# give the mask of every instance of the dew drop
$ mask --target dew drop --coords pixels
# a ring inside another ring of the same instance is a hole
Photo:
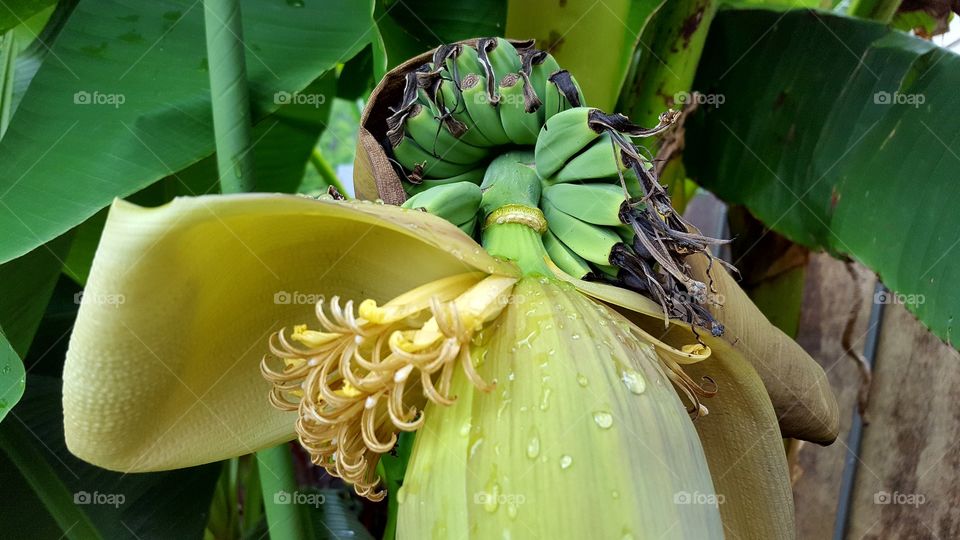
[[[508,505],[507,510],[508,515],[511,519],[515,519],[516,518],[518,513],[518,509],[516,504],[512,504]],[[505,532],[507,532],[506,529]]]
[[[471,428],[471,424],[470,420],[466,420],[462,425],[458,433],[462,436],[467,436],[469,433]]]
[[[526,452],[529,459],[535,459],[539,455],[540,451],[540,441],[538,436],[537,436],[535,428],[531,430],[531,437],[528,443]]]
[[[560,465],[561,469],[568,469],[572,464],[573,459],[571,456],[567,455],[563,455],[560,459]]]
[[[620,497],[620,495],[618,491],[617,490],[613,490],[611,493],[612,498],[615,499],[619,499]]]
[[[483,442],[484,440],[482,436],[474,441],[470,448],[469,453],[469,457],[472,459]]]
[[[485,496],[483,500],[483,509],[489,513],[497,512],[500,496],[500,485],[494,481],[492,477],[487,486]]]
[[[400,504],[404,504],[406,500],[407,496],[407,490],[405,486],[401,486],[398,491],[397,494],[397,502]]]
[[[577,380],[578,384],[582,387],[586,387],[588,385],[588,381],[587,377],[582,374],[578,374],[577,376]]]
[[[593,417],[596,424],[602,429],[608,429],[612,426],[613,422],[613,418],[612,414],[606,411],[597,411],[593,413]]]
[[[552,391],[549,387],[543,387],[542,390],[539,408],[542,411],[546,411],[549,407],[549,402]]]
[[[576,333],[572,335],[571,334],[571,339],[574,340],[578,340],[581,338],[580,334]]]
[[[624,370],[621,375],[621,379],[625,386],[634,394],[643,394],[645,387],[645,382],[642,375],[638,372],[633,370]]]

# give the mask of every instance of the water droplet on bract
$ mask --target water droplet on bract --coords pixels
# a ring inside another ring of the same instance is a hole
[[[560,459],[560,465],[561,469],[568,469],[572,464],[573,459],[571,456],[567,455],[563,455]]]
[[[494,481],[495,473],[493,473],[490,480],[487,484],[483,499],[483,506],[485,511],[492,513],[496,511],[498,507],[500,496],[500,487],[498,483]]]
[[[459,431],[460,435],[462,436],[466,436],[469,434],[471,427],[471,423],[468,419],[467,421],[463,423]]]
[[[512,540],[512,534],[510,530],[505,528],[502,532],[502,540]]]
[[[474,441],[470,448],[469,453],[469,457],[472,459],[475,455],[477,451],[484,441],[483,436]]]
[[[529,441],[528,440],[527,450],[526,450],[528,458],[535,459],[539,455],[540,451],[540,441],[535,429],[531,429],[531,437]]]
[[[516,504],[510,504],[507,509],[508,516],[512,519],[516,518],[518,513],[518,509]],[[505,533],[509,532],[505,530]],[[507,537],[506,535],[505,538]]]
[[[515,380],[515,374],[512,370],[508,375],[508,380],[512,382],[513,381]]]
[[[11,369],[11,367],[9,364],[5,364],[0,371],[2,374],[6,374],[10,373]]]
[[[407,490],[405,486],[401,486],[398,491],[397,494],[397,501],[400,505],[405,503],[407,494]]]
[[[571,339],[574,340],[578,340],[581,338],[580,334],[576,333],[572,335],[571,334]]]
[[[619,499],[620,497],[620,495],[618,491],[617,490],[613,490],[611,493],[612,498],[615,499]]]
[[[287,0],[287,5],[293,7],[300,8],[304,7],[304,0]]]
[[[577,376],[577,380],[578,384],[582,387],[586,387],[588,385],[588,381],[587,377],[582,374],[578,374]]]
[[[612,414],[606,411],[596,411],[593,415],[594,420],[597,425],[602,429],[608,429],[612,426],[613,422],[613,418]]]
[[[645,382],[642,375],[640,373],[633,370],[624,370],[621,375],[621,379],[625,386],[634,394],[642,394],[645,388]]]
[[[552,390],[548,387],[543,387],[541,395],[540,403],[539,407],[541,411],[546,411],[549,407],[549,401]]]

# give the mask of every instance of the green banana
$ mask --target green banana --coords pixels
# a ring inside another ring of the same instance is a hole
[[[449,178],[437,179],[424,179],[418,184],[408,182],[404,182],[403,187],[408,196],[412,196],[437,186],[452,184],[460,182],[469,182],[479,185],[483,178],[486,170],[486,166],[481,166],[461,174]]]
[[[500,119],[503,129],[512,142],[519,145],[534,145],[537,141],[541,126],[538,115],[535,111],[531,113],[526,112],[525,107],[523,88],[525,83],[518,74],[512,73],[503,78],[499,87],[499,91],[501,98],[498,106]]]
[[[562,168],[567,161],[578,153],[587,145],[599,137],[600,133],[589,126],[589,114],[596,109],[585,107],[578,107],[562,111],[554,115],[547,120],[540,132],[535,144],[536,166],[538,175],[545,180],[549,179]]]
[[[547,119],[546,95],[547,97],[548,86],[552,85],[548,80],[549,76],[561,69],[554,57],[548,53],[545,53],[539,63],[533,64],[529,76],[532,88],[541,102],[541,106],[537,109],[540,125]]]
[[[543,243],[546,250],[554,264],[568,274],[578,279],[582,279],[591,273],[591,269],[588,263],[581,257],[572,251],[561,242],[553,233],[548,230],[543,234]]]
[[[560,184],[545,186],[542,193],[543,198],[559,210],[582,221],[597,225],[617,227],[623,225],[619,216],[621,206],[625,201],[623,189],[619,185],[602,183],[593,183],[589,184]]]
[[[403,203],[403,208],[422,208],[429,213],[439,216],[458,226],[467,223],[472,219],[476,219],[480,205],[482,194],[478,185],[468,182],[461,182],[452,184],[441,185],[415,195]]]
[[[621,242],[620,237],[613,231],[608,228],[595,225],[584,222],[559,210],[547,200],[543,200],[541,206],[549,228],[562,242],[574,252],[586,260],[596,264],[610,265],[610,255],[614,247]]]
[[[620,148],[615,145],[612,136],[608,133],[604,133],[588,147],[568,161],[550,180],[554,182],[570,182],[578,180],[598,179],[618,177],[618,173],[627,170],[622,160]]]
[[[498,37],[494,40],[485,40],[486,54],[494,75],[494,80],[498,83],[506,76],[510,74],[519,72],[521,65],[520,57],[516,49],[510,42],[503,38]]]
[[[464,44],[459,49],[457,54],[447,59],[444,66],[451,75],[455,75],[453,80],[457,80],[470,73],[475,73],[482,70],[482,65],[479,59],[477,51],[474,47]]]
[[[397,145],[392,147],[394,158],[406,169],[421,178],[446,178],[469,172],[475,165],[471,164],[456,164],[435,157],[418,145],[414,139],[405,135]]]
[[[406,120],[406,133],[413,138],[421,148],[425,149],[435,156],[451,163],[474,164],[489,156],[489,149],[470,145],[451,134],[441,123],[428,106],[417,103],[413,105]]]
[[[511,144],[511,140],[504,131],[497,108],[491,103],[486,93],[483,76],[475,74],[469,74],[461,80],[461,86],[464,104],[468,113],[475,123],[476,128],[494,145],[502,145]]]
[[[458,89],[454,80],[444,80],[439,87],[439,98],[443,106],[450,111],[454,119],[458,120],[466,126],[467,130],[460,136],[460,140],[477,147],[489,147],[494,145],[478,128],[466,108],[461,91]],[[436,106],[435,104],[432,110],[435,110]]]

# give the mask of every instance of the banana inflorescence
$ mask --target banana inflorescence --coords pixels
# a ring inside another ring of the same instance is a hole
[[[429,61],[407,75],[401,100],[391,110],[384,144],[402,177],[409,200],[404,205],[437,214],[486,242],[486,227],[503,207],[530,207],[546,222],[541,238],[543,250],[555,266],[574,277],[609,283],[644,294],[659,303],[667,316],[684,320],[718,335],[724,330],[704,306],[711,301],[711,285],[692,278],[683,258],[694,253],[704,253],[721,241],[701,236],[672,208],[668,194],[657,180],[652,161],[632,140],[652,136],[669,128],[678,116],[674,110],[662,114],[658,125],[648,130],[630,122],[627,117],[588,107],[577,81],[547,52],[534,48],[534,42],[511,42],[501,38],[483,38],[474,43],[440,46]]]

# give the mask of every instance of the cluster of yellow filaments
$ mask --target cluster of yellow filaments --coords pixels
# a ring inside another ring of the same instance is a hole
[[[469,344],[475,333],[502,310],[517,278],[469,273],[442,279],[406,293],[381,306],[369,299],[362,301],[355,313],[353,302],[333,297],[325,311],[323,301],[316,303],[316,314],[322,330],[308,330],[305,324],[275,333],[270,339],[270,353],[261,363],[262,375],[273,384],[269,401],[280,410],[299,412],[296,430],[301,445],[309,452],[314,463],[355,486],[356,493],[376,501],[384,497],[375,468],[380,455],[393,449],[399,431],[415,431],[425,422],[422,410],[427,401],[450,406],[456,398],[448,393],[458,363],[472,383],[483,390],[491,388],[475,370]]]

